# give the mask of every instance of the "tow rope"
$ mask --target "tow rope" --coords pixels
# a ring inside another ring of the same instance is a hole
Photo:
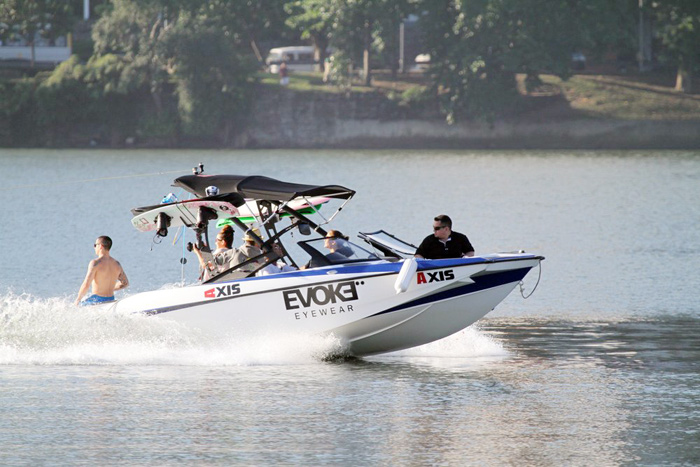
[[[530,293],[526,295],[525,296],[524,289],[524,282],[521,280],[519,283],[520,292],[523,299],[527,299],[534,293],[538,286],[541,278],[541,265],[542,261],[540,260],[538,264],[538,278],[536,283],[534,287]]]
[[[84,183],[111,180],[115,180],[132,178],[153,176],[187,172],[190,170],[177,170],[143,174],[136,174],[117,176],[88,179],[69,181],[50,184],[36,184],[15,186],[0,188],[0,191],[6,191],[30,188],[43,187],[43,188],[50,187]]]

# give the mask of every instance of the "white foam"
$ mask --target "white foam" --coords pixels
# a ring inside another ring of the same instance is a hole
[[[329,356],[343,354],[344,347],[341,341],[333,336],[282,334],[231,335],[223,337],[216,337],[171,321],[135,314],[118,313],[101,307],[76,307],[68,297],[43,298],[8,293],[0,296],[0,365],[26,364],[35,365],[181,365],[214,366],[291,365],[317,362]],[[467,358],[468,365],[509,356],[509,352],[495,339],[473,326],[446,338],[423,346],[392,353],[380,358],[396,358],[425,363],[439,366],[464,365]]]
[[[137,314],[122,314],[99,307],[76,307],[66,298],[39,299],[28,295],[15,295],[10,293],[0,297],[0,364],[69,365],[198,365],[206,366],[235,365],[286,365],[310,363],[324,358],[328,355],[342,352],[342,346],[339,340],[333,337],[290,335],[255,335],[215,337],[167,320],[152,318]]]
[[[372,357],[372,359],[394,360],[399,359],[406,362],[430,365],[430,366],[455,368],[478,367],[485,363],[501,360],[511,355],[509,351],[496,339],[480,330],[477,325],[473,325],[463,330],[445,338],[425,345],[387,354],[383,356]]]

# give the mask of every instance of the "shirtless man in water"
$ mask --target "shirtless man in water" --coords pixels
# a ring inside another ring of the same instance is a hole
[[[112,244],[112,240],[107,236],[100,236],[95,242],[94,247],[97,258],[89,262],[87,274],[81,286],[75,303],[83,305],[92,305],[114,300],[114,291],[126,288],[129,284],[128,279],[122,267],[119,262],[110,256],[110,251]],[[81,304],[80,300],[86,294],[92,283],[92,295],[88,296]]]

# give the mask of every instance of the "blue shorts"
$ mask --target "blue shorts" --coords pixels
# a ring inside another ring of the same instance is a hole
[[[105,297],[94,294],[92,294],[82,301],[80,303],[81,306],[86,306],[99,304],[114,301],[114,296]]]

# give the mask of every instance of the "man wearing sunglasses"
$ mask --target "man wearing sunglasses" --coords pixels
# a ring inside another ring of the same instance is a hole
[[[93,305],[105,302],[114,301],[114,291],[126,288],[129,284],[128,279],[122,267],[118,261],[110,256],[110,251],[112,244],[112,240],[107,236],[100,236],[93,244],[97,258],[90,261],[85,279],[81,286],[75,303],[82,305]],[[81,298],[86,294],[91,285],[93,293],[81,302]]]
[[[420,245],[416,251],[415,258],[437,259],[452,258],[470,257],[474,256],[474,249],[469,240],[465,235],[451,230],[452,222],[449,216],[443,214],[434,218],[433,228],[434,234],[427,236]]]

